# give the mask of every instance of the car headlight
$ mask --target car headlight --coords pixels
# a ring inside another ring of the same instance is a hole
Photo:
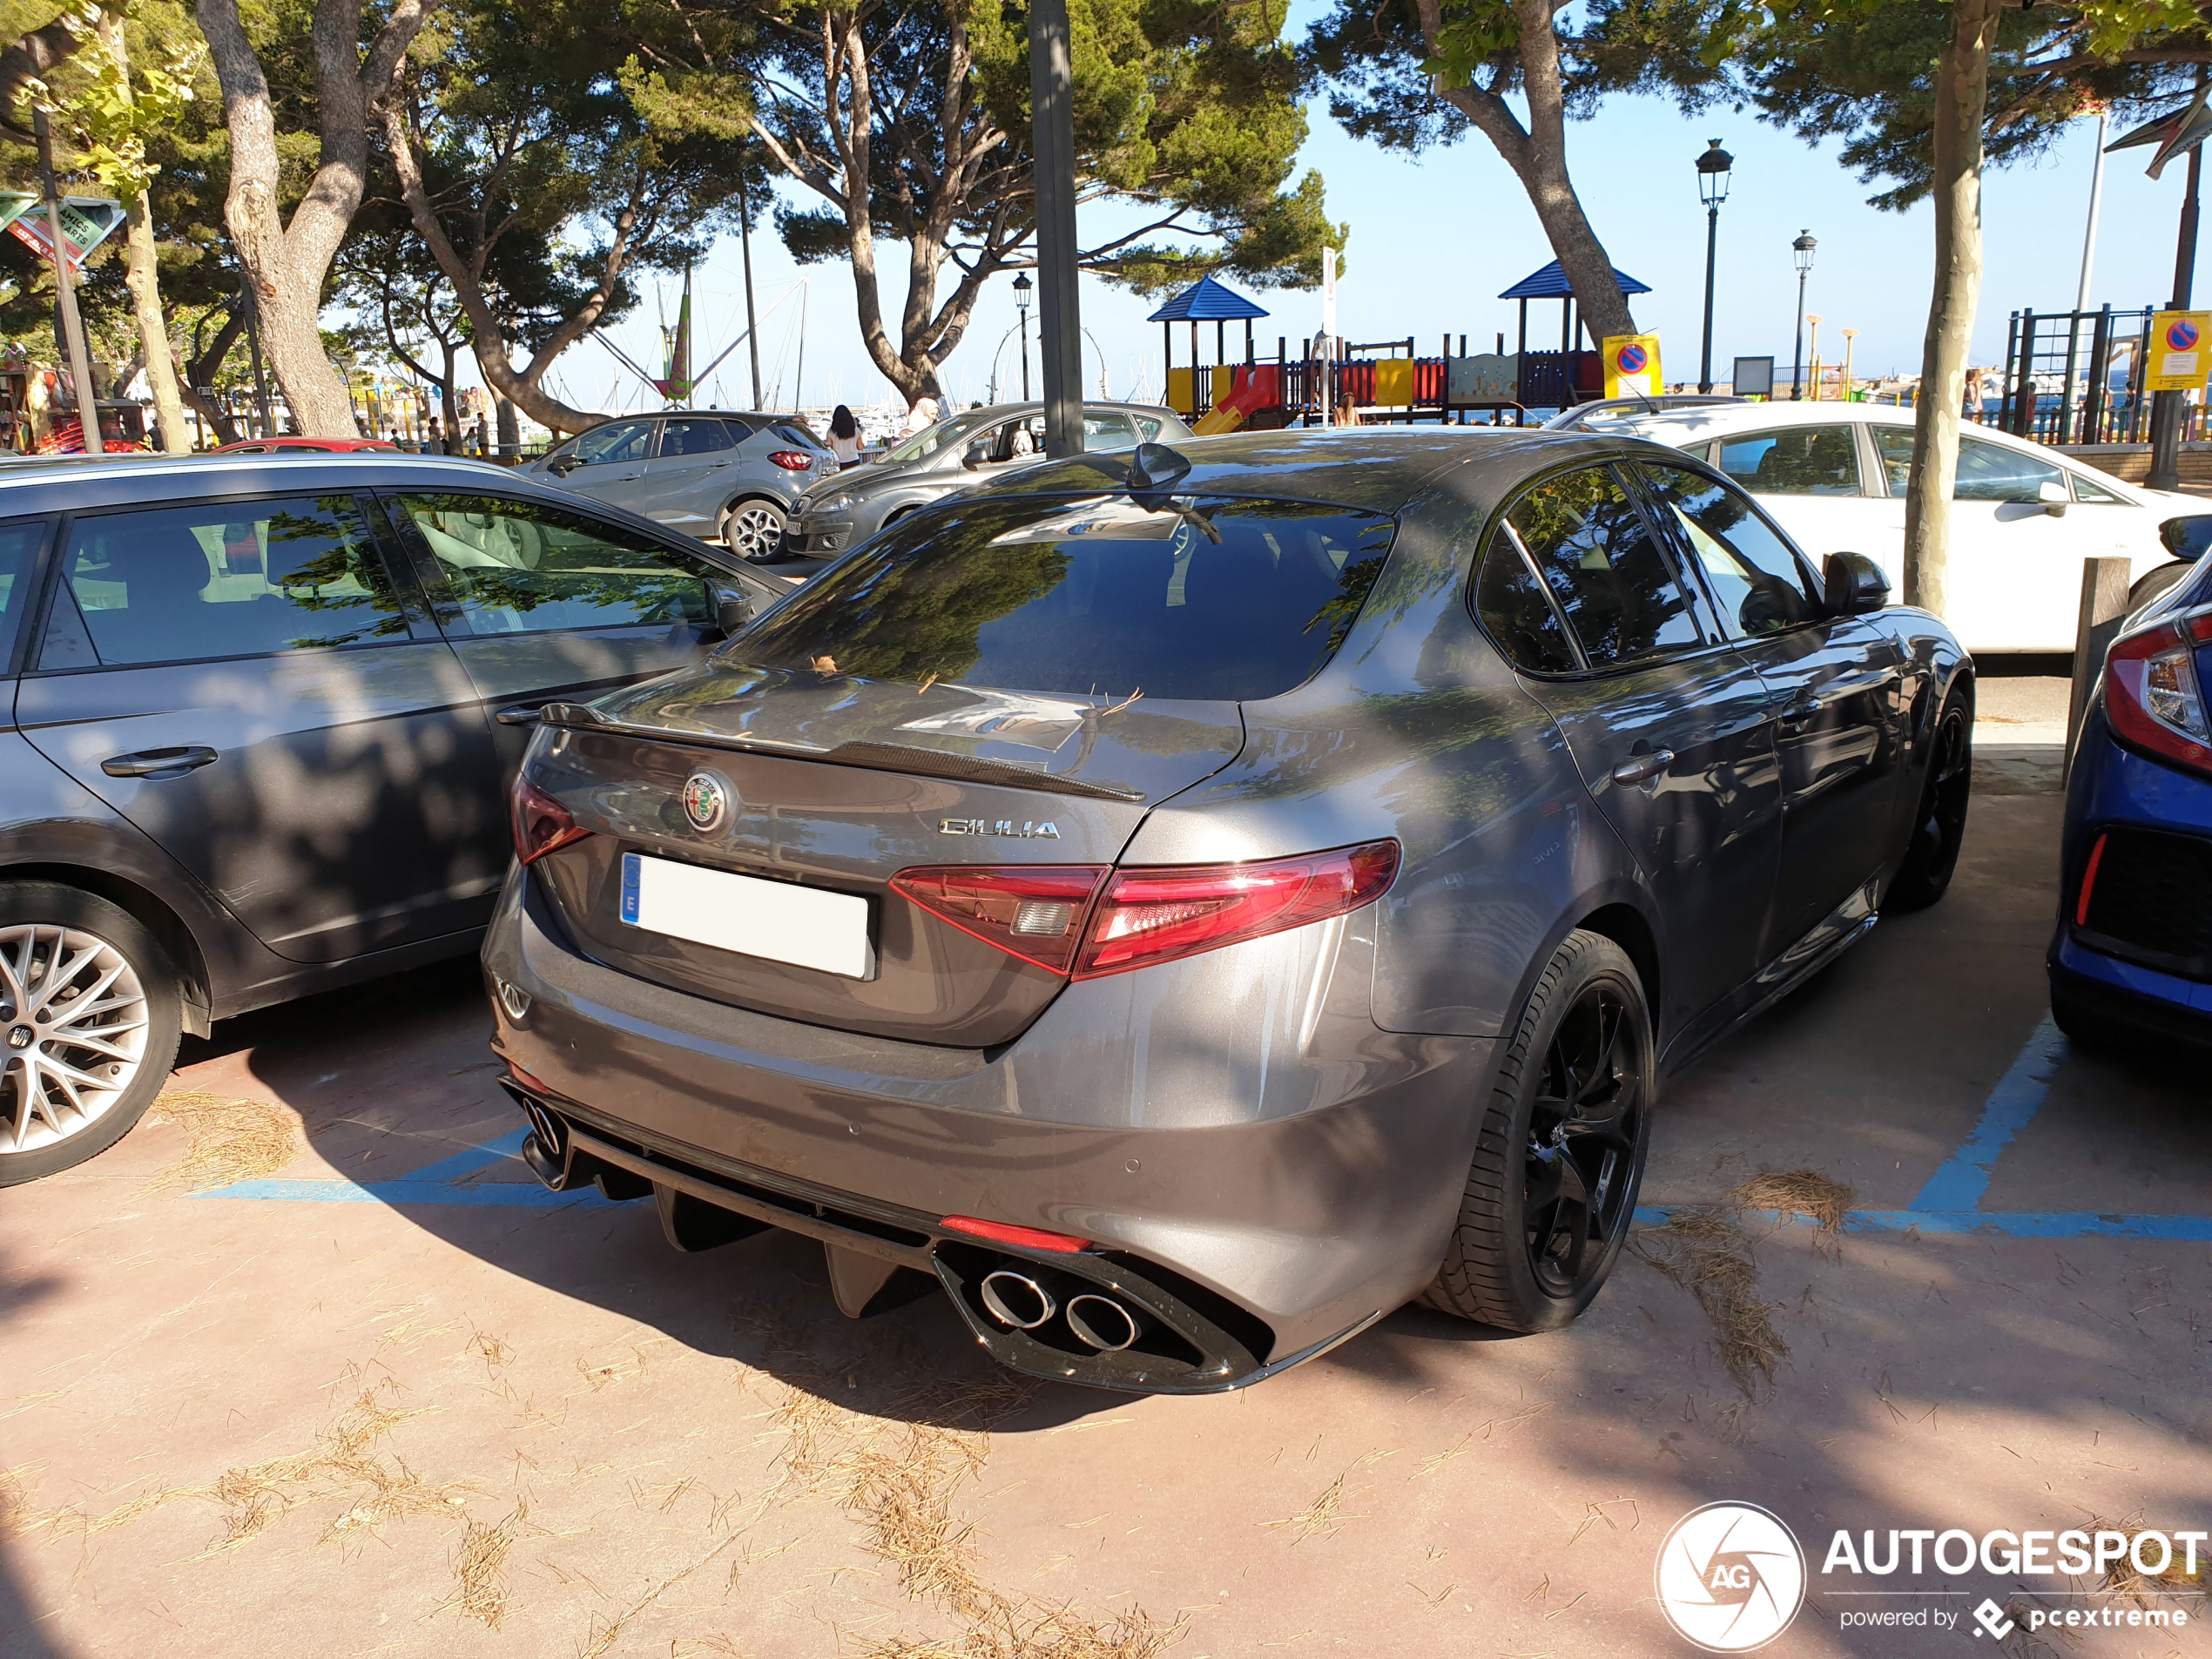
[[[853,504],[853,497],[846,494],[833,494],[815,501],[802,500],[799,504],[799,510],[804,513],[835,513],[848,510]]]

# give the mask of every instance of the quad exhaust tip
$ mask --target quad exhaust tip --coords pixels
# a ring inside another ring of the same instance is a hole
[[[1058,1310],[1055,1298],[1036,1278],[1002,1267],[988,1274],[981,1283],[980,1296],[987,1310],[1000,1322],[1015,1329],[1034,1330],[1048,1322]]]
[[[1121,1302],[1108,1296],[1087,1292],[1070,1298],[1066,1309],[1066,1319],[1070,1331],[1087,1345],[1102,1352],[1115,1352],[1130,1348],[1141,1332],[1136,1316]]]

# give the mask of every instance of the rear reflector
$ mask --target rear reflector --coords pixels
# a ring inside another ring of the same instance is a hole
[[[2086,926],[2094,886],[2108,837],[2101,833],[2093,847],[2087,863],[2078,900],[2075,921],[2076,927]]]
[[[569,811],[560,801],[529,783],[526,778],[518,773],[510,797],[510,820],[516,856],[525,867],[554,851],[587,836],[591,832],[577,825]]]
[[[1399,853],[1394,840],[1285,859],[1238,864],[1109,870],[1097,867],[923,867],[900,872],[889,885],[924,911],[1020,960],[1076,979],[1096,977],[1184,957],[1349,913],[1382,896],[1397,873]]]
[[[954,1216],[943,1217],[941,1224],[947,1230],[1019,1247],[1062,1253],[1073,1253],[1089,1249],[1089,1241],[1071,1236],[1008,1224],[996,1223],[968,1217]]]

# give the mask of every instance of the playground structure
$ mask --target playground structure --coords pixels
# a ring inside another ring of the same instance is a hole
[[[1501,332],[1494,354],[1468,354],[1467,334],[1442,336],[1437,355],[1420,355],[1414,336],[1367,343],[1324,336],[1303,338],[1294,355],[1288,337],[1278,335],[1274,361],[1258,359],[1251,324],[1269,312],[1209,276],[1174,296],[1147,319],[1163,325],[1166,401],[1201,434],[1334,423],[1353,411],[1363,422],[1460,421],[1486,415],[1491,423],[1526,424],[1533,412],[1560,410],[1603,395],[1603,354],[1587,344],[1587,333],[1564,274],[1554,260],[1499,295],[1520,306],[1516,349],[1508,354]],[[1547,299],[1561,302],[1561,345],[1557,351],[1528,349],[1528,303]],[[1226,329],[1231,320],[1244,323],[1244,361],[1231,361]],[[1214,361],[1203,362],[1200,325],[1216,324]],[[1188,361],[1177,365],[1176,324],[1189,325]],[[1614,274],[1624,295],[1650,292],[1647,286],[1616,270]]]

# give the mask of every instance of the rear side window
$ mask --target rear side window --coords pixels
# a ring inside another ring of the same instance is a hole
[[[1356,510],[1299,502],[1181,498],[1149,509],[1124,498],[1086,501],[986,496],[953,502],[900,521],[854,555],[817,577],[724,651],[732,660],[818,675],[1080,695],[1244,700],[1278,695],[1312,677],[1340,645],[1379,575],[1394,529],[1389,519]]]
[[[1662,545],[1609,467],[1595,467],[1568,473],[1537,484],[1510,508],[1507,518],[1581,644],[1590,667],[1601,668],[1696,647],[1704,642],[1688,594]]]
[[[667,421],[664,426],[659,456],[664,459],[700,455],[728,450],[732,446],[729,430],[721,420],[699,418]]]
[[[77,521],[63,559],[64,580],[100,664],[110,666],[257,656],[290,651],[406,640],[407,620],[354,498],[337,495],[99,515]],[[42,654],[42,666],[79,666],[83,654],[58,644]]]
[[[1642,469],[1657,502],[1676,522],[1726,616],[1740,633],[1752,636],[1787,630],[1819,616],[1819,592],[1811,574],[1789,544],[1761,518],[1743,496],[1710,478],[1683,469],[1645,464]]]
[[[1476,587],[1476,613],[1497,646],[1515,666],[1530,671],[1554,673],[1572,671],[1581,665],[1568,636],[1538,580],[1510,522],[1501,523],[1488,549]]]
[[[484,637],[649,624],[700,623],[713,613],[705,587],[714,568],[686,557],[627,529],[529,502],[455,494],[399,496],[399,512],[427,543],[472,636]]]
[[[1743,488],[1757,494],[1832,496],[1855,496],[1861,492],[1855,432],[1848,423],[1831,426],[1798,427],[1724,439],[1720,444],[1719,469]]]

